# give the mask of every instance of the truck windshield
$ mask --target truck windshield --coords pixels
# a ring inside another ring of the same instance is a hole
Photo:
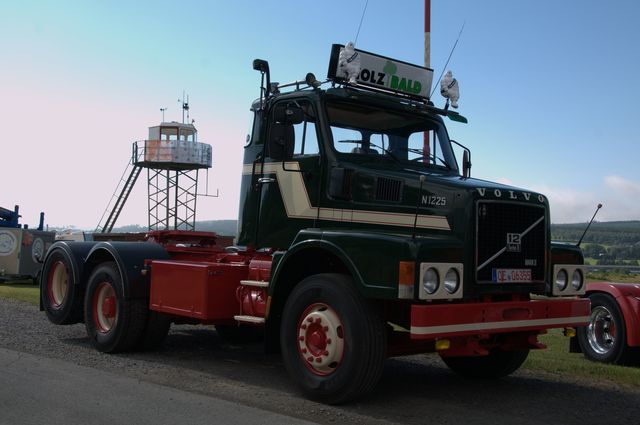
[[[358,104],[343,102],[327,103],[327,113],[333,139],[333,147],[337,152],[356,155],[373,155],[386,156],[398,161],[416,166],[423,166],[439,168],[457,172],[458,168],[444,125],[435,119],[430,119],[422,115],[389,110]]]

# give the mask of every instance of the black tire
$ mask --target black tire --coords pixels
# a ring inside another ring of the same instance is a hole
[[[147,317],[146,324],[140,339],[136,345],[135,348],[142,351],[152,350],[161,346],[166,338],[171,326],[171,318],[158,312],[149,310],[147,313]]]
[[[487,356],[452,357],[440,356],[444,362],[451,370],[464,377],[476,379],[495,379],[507,376],[519,369],[526,359],[529,353],[529,349],[514,351],[505,351],[498,348],[493,348]]]
[[[280,344],[284,364],[289,374],[308,397],[325,403],[336,404],[357,398],[371,391],[380,379],[386,354],[386,334],[382,315],[365,299],[359,294],[350,277],[338,274],[318,274],[306,278],[295,287],[285,305],[281,323]]]
[[[112,262],[106,262],[97,266],[93,271],[88,281],[84,304],[85,314],[85,325],[88,336],[95,348],[103,352],[112,353],[131,350],[140,342],[147,322],[147,309],[144,301],[137,299],[128,299],[124,297],[122,278],[116,264]]]
[[[262,342],[264,339],[264,328],[250,325],[244,325],[240,326],[236,325],[215,325],[215,328],[219,337],[224,341],[237,344]]]
[[[588,296],[591,302],[591,313],[588,325],[577,329],[578,340],[582,353],[589,359],[594,361],[618,364],[636,364],[640,359],[638,348],[627,346],[627,332],[623,316],[617,302],[611,296],[601,293],[595,293]]]
[[[84,292],[82,287],[75,281],[74,266],[74,261],[64,249],[55,249],[47,257],[46,261],[42,269],[40,283],[40,289],[43,308],[48,318],[52,323],[60,325],[67,325],[82,322],[83,318],[83,304]]]

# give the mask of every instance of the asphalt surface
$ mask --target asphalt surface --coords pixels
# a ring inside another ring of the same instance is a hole
[[[154,352],[107,355],[94,350],[86,337],[84,325],[56,326],[49,323],[44,314],[28,304],[0,298],[0,424],[147,423],[302,423],[306,421],[324,424],[344,423],[383,424],[395,423],[424,424],[630,424],[640,424],[640,390],[602,382],[521,370],[507,378],[495,381],[468,381],[450,372],[436,356],[415,356],[387,360],[381,381],[373,394],[362,400],[339,406],[327,406],[304,399],[289,379],[279,357],[263,355],[261,344],[234,345],[221,341],[213,327],[174,325],[163,347]]]
[[[124,423],[143,425],[168,423],[191,424],[298,424],[303,422],[299,419],[223,400],[152,383],[59,360],[0,348],[0,424],[102,424],[109,425]]]

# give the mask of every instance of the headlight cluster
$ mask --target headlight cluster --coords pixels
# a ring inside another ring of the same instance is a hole
[[[459,263],[421,263],[420,268],[420,284],[419,295],[420,299],[445,299],[462,298],[462,290],[463,264]]]
[[[554,265],[554,278],[552,290],[552,294],[561,296],[568,295],[581,295],[585,293],[585,286],[584,275],[585,277],[584,267],[579,265]]]

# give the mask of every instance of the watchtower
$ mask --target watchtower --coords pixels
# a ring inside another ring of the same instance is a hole
[[[163,122],[157,126],[149,127],[149,135],[147,140],[134,142],[132,148],[132,157],[95,231],[97,233],[107,233],[111,231],[135,183],[143,168],[147,169],[148,203],[148,230],[195,230],[196,201],[198,189],[198,170],[210,168],[212,163],[211,145],[197,142],[197,131],[193,124],[180,123],[175,122]]]

